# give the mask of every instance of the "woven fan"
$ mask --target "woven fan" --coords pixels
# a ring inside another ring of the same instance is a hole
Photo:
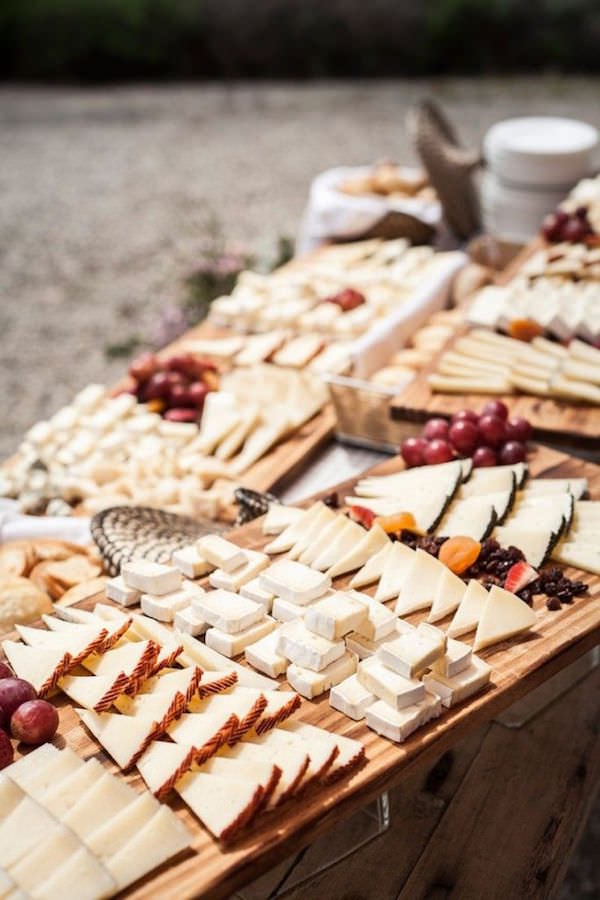
[[[149,560],[162,563],[169,563],[174,550],[188,545],[207,533],[225,531],[227,525],[209,520],[198,520],[148,507],[119,506],[106,509],[94,516],[91,522],[91,533],[104,559],[107,570],[111,576],[119,575],[122,563],[137,557],[143,557]]]

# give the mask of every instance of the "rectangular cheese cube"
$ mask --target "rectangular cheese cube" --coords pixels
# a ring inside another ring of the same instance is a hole
[[[358,634],[372,641],[377,641],[389,635],[393,635],[396,629],[396,623],[399,621],[394,612],[383,604],[375,600],[367,594],[356,591],[350,591],[349,595],[359,600],[367,606],[367,617],[360,622],[354,629]]]
[[[377,698],[360,683],[355,673],[354,674],[337,685],[331,688],[329,700],[331,707],[341,712],[356,721],[362,720],[365,716],[365,709],[375,703]]]
[[[181,583],[181,573],[173,567],[142,559],[136,559],[123,563],[121,573],[126,586],[140,592],[155,595],[163,595],[179,590]]]
[[[385,665],[406,678],[412,678],[428,667],[438,658],[444,654],[446,646],[446,638],[443,632],[433,626],[423,623],[413,631],[383,644],[378,651],[378,656]]]
[[[345,645],[343,641],[332,641],[322,636],[309,631],[301,620],[295,620],[282,627],[278,632],[279,637],[276,648],[279,653],[298,665],[319,672],[345,653]]]
[[[245,558],[243,550],[216,534],[211,534],[203,537],[197,541],[196,548],[199,555],[217,568],[222,569],[226,572],[232,572],[244,564]]]
[[[240,595],[246,597],[262,605],[267,613],[271,612],[274,596],[273,592],[267,591],[260,587],[259,577],[255,577],[242,586],[240,590]]]
[[[232,634],[246,629],[264,617],[264,610],[261,605],[234,593],[222,590],[214,590],[192,599],[192,609],[210,625],[222,631]]]
[[[253,579],[264,569],[269,565],[269,557],[265,554],[257,551],[249,550],[244,550],[244,563],[232,572],[227,572],[222,569],[217,569],[209,575],[209,582],[213,587],[235,592],[239,591],[242,586]]]
[[[365,713],[367,725],[377,733],[395,742],[401,743],[418,728],[440,715],[442,710],[441,700],[437,695],[427,692],[426,697],[418,703],[403,708],[399,710],[380,700],[366,709]]]
[[[272,592],[277,596],[297,604],[304,605],[322,596],[331,585],[331,579],[326,575],[315,571],[307,566],[292,560],[283,559],[276,562],[263,572],[259,578],[259,583],[262,588]]]
[[[443,706],[450,707],[458,704],[483,688],[490,681],[491,668],[485,661],[472,654],[470,665],[452,677],[447,677],[438,673],[426,674],[423,680],[427,688],[440,696]]]
[[[275,678],[285,672],[288,665],[287,659],[276,651],[278,639],[277,629],[275,628],[259,640],[247,646],[245,650],[245,657],[248,663],[261,672],[273,678]]]
[[[289,622],[295,619],[303,618],[307,610],[312,604],[302,606],[279,597],[275,597],[272,604],[272,615],[278,622]]]
[[[356,671],[357,659],[352,653],[347,652],[318,672],[312,670],[293,663],[288,666],[286,676],[287,680],[292,688],[307,699],[315,698],[352,675]]]
[[[344,592],[337,591],[319,600],[308,608],[304,617],[305,624],[308,629],[331,640],[337,640],[352,631],[357,629],[368,618],[368,608],[363,602]]]
[[[422,682],[406,678],[387,668],[377,656],[373,656],[360,662],[357,671],[358,679],[365,688],[396,709],[401,709],[419,702],[425,697],[425,688]]]
[[[276,622],[270,617],[265,615],[263,619],[245,629],[234,634],[228,633],[216,628],[207,629],[205,640],[207,646],[229,658],[239,655],[249,646],[267,635],[276,628]]]
[[[140,601],[141,592],[126,585],[123,576],[120,575],[107,581],[105,585],[105,590],[107,598],[124,606],[131,606],[136,604]]]
[[[171,559],[171,563],[186,577],[192,579],[198,578],[209,573],[213,567],[208,561],[199,554],[195,545],[189,545],[173,552]]]
[[[449,638],[447,642],[446,650],[445,654],[434,661],[431,667],[432,672],[450,678],[467,668],[471,664],[472,651],[470,646],[462,642]]]
[[[207,623],[202,617],[198,615],[191,606],[189,606],[176,612],[174,619],[174,627],[176,631],[196,637],[205,633],[208,627]]]
[[[172,622],[177,612],[184,609],[190,605],[191,594],[188,591],[181,589],[168,594],[159,595],[159,596],[144,593],[141,597],[141,608],[143,613],[148,616],[162,622]]]

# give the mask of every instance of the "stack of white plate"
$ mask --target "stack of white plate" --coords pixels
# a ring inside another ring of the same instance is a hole
[[[594,154],[598,141],[598,134],[595,128],[585,123],[563,118],[545,117],[525,117],[502,121],[490,129],[484,138],[484,153],[488,166],[481,183],[481,204],[485,231],[507,240],[525,242],[537,233],[544,215],[554,210],[574,185],[592,171],[594,164]]]

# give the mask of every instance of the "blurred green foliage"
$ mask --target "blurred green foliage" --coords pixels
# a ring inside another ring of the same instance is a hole
[[[552,70],[565,71],[600,71],[600,0],[367,0],[192,0],[2,0],[0,7],[0,78],[93,81],[132,79],[359,76]]]

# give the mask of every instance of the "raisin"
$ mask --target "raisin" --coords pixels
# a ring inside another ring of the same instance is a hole
[[[546,604],[547,608],[552,611],[560,610],[561,606],[561,600],[556,596],[552,596],[547,598]]]

